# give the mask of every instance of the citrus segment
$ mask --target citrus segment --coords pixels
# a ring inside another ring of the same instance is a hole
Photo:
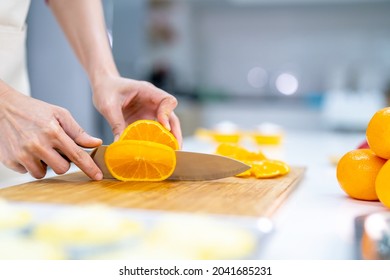
[[[357,149],[346,153],[339,161],[337,167],[337,179],[341,188],[342,188],[345,193],[351,197],[356,199],[373,201],[378,200],[378,197],[375,188],[375,183],[378,173],[387,160],[377,157],[371,149]]]
[[[240,133],[236,124],[229,121],[223,121],[221,122],[216,124],[211,135],[213,137],[214,141],[224,143],[224,142],[231,143],[238,143],[240,139]]]
[[[375,113],[371,119],[367,127],[366,134],[368,144],[371,150],[378,156],[386,159],[390,159],[390,136],[389,138],[390,132],[390,107],[388,107],[380,110]]]
[[[176,164],[176,157],[175,152],[172,148],[165,145],[149,141],[133,140],[123,140],[112,143],[108,146],[105,155],[105,162],[108,169],[115,178],[122,181],[160,181],[168,178],[174,171]]]
[[[245,171],[234,176],[239,177],[250,177],[252,175],[251,168],[250,168]],[[252,166],[252,162],[248,161],[241,161],[244,163],[250,166]]]
[[[253,134],[254,139],[257,144],[262,145],[276,145],[281,144],[281,143],[283,136],[283,131],[282,127],[274,123],[272,123],[264,122],[257,126],[256,129]]]
[[[214,141],[224,143],[238,143],[240,139],[240,135],[238,134],[225,134],[216,132],[212,134]]]
[[[282,136],[280,135],[270,135],[254,134],[253,137],[257,144],[262,145],[276,145],[280,144],[282,140]]]
[[[272,160],[266,159],[268,160],[257,161],[252,164],[251,173],[257,178],[271,178],[287,174],[290,170],[289,166],[285,163],[281,161],[276,160]]]
[[[259,152],[252,152],[236,144],[222,143],[217,147],[216,152],[217,154],[233,158],[238,160],[245,161],[255,161],[262,160],[266,159],[266,158],[263,153]]]
[[[127,127],[120,136],[119,141],[126,140],[138,140],[149,141],[158,143],[166,145],[170,147],[175,150],[179,150],[179,145],[177,140],[173,134],[159,123],[159,122],[151,120],[139,120],[134,122]]]

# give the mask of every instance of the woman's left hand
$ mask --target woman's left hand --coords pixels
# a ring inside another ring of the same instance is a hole
[[[114,77],[108,77],[100,79],[98,83],[93,85],[93,102],[98,111],[106,118],[112,129],[116,141],[125,128],[131,123],[140,119],[145,119],[156,120],[161,123],[164,127],[171,131],[178,141],[180,146],[182,145],[182,134],[179,120],[174,111],[178,103],[176,98],[170,94],[156,87],[151,83],[143,81],[139,81],[116,76]]]

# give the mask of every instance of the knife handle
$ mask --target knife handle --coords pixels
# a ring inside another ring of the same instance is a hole
[[[92,157],[94,156],[98,148],[99,147],[93,148],[87,148],[79,147],[82,149],[86,152]],[[57,149],[55,149],[64,159],[71,163],[72,162],[61,150]]]

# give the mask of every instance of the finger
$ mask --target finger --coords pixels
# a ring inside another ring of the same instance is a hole
[[[126,128],[126,124],[123,115],[122,110],[112,110],[106,117],[106,118],[108,122],[111,127],[113,135],[114,135],[114,141],[117,141],[125,128]]]
[[[61,145],[57,147],[62,153],[85,173],[89,177],[94,180],[101,180],[103,177],[101,170],[97,166],[93,160],[90,155],[77,145],[75,143],[69,136],[65,134],[61,136],[60,140]]]
[[[57,132],[57,142],[54,148],[58,149],[86,174],[93,180],[101,180],[103,177],[101,170],[97,166],[87,152],[81,149],[78,145],[85,147],[94,147],[98,146],[102,144],[102,140],[91,136],[84,131],[78,124],[67,110],[60,108],[58,109],[60,113],[61,113],[57,118],[63,130],[62,129]]]
[[[157,118],[160,123],[166,128],[171,132],[170,117],[174,109],[176,108],[177,104],[177,100],[173,96],[169,95],[161,101],[160,105],[157,112]]]
[[[46,174],[47,166],[41,162],[39,158],[35,157],[34,153],[26,152],[22,151],[16,155],[16,159],[15,163],[11,164],[11,168],[15,170],[17,170],[14,168],[16,168],[22,171],[27,170],[34,178],[39,179],[43,178]],[[20,168],[21,165],[24,168]]]
[[[39,158],[42,165],[44,169],[47,169],[47,166],[50,166],[56,174],[62,174],[66,173],[69,169],[70,167],[70,163],[59,154],[56,150],[51,147],[48,147],[44,145],[39,145],[34,148],[34,150],[33,154],[35,158]]]
[[[41,160],[46,164],[51,167],[56,174],[62,174],[66,173],[69,169],[70,167],[70,163],[59,154],[56,150],[52,149],[51,150],[45,151],[41,156]]]
[[[170,117],[170,121],[171,131],[174,136],[175,136],[178,141],[180,149],[182,146],[182,134],[181,127],[179,119],[173,111]]]
[[[121,134],[126,127],[126,122],[124,117],[123,114],[122,108],[119,106],[117,107],[109,104],[105,106],[107,107],[102,108],[101,111],[102,114],[105,118],[109,124],[112,130],[114,137],[114,138],[116,142],[119,138]]]
[[[71,115],[69,112],[64,109],[63,110],[62,114],[59,115],[58,120],[61,126],[67,135],[76,142],[80,146],[89,148],[96,147],[102,144],[102,140],[98,138],[91,136],[83,130],[80,126]]]
[[[32,158],[28,160],[24,160],[23,163],[21,163],[24,167],[34,178],[38,179],[42,179],[46,174],[47,169],[47,165],[41,162],[39,159],[35,158]]]
[[[20,173],[24,174],[28,172],[26,168],[22,165],[14,161],[9,161],[2,163],[8,168],[19,173]]]

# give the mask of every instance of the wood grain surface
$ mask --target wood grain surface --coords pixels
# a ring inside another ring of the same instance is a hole
[[[141,209],[218,214],[248,216],[270,216],[286,199],[294,189],[304,173],[304,168],[294,166],[288,175],[272,179],[239,178],[233,177],[211,181],[173,181],[151,182],[122,182],[115,180],[92,181],[80,172],[35,181],[7,188],[0,190],[0,196],[8,200],[48,203],[71,204],[80,204],[101,203],[116,207]]]

